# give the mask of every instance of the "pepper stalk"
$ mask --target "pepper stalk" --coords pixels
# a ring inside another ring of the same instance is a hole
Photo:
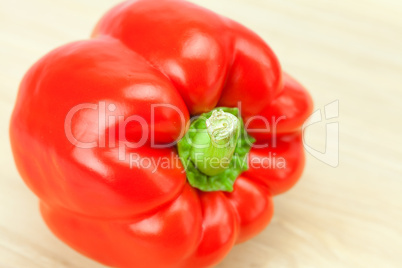
[[[225,112],[221,109],[213,111],[211,116],[206,121],[206,133],[200,133],[194,140],[194,145],[191,154],[191,158],[198,169],[205,174],[211,176],[216,175],[228,168],[236,146],[240,131],[240,121],[232,114]]]
[[[235,180],[242,172],[248,169],[247,156],[255,139],[248,135],[242,120],[239,116],[237,108],[220,107],[203,114],[191,123],[188,131],[182,139],[177,144],[179,155],[185,169],[187,179],[190,185],[203,191],[232,191]]]

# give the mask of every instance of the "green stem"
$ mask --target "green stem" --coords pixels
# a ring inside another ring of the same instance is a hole
[[[193,141],[193,147],[190,156],[198,169],[205,174],[211,176],[219,174],[229,167],[239,136],[241,124],[234,114],[227,113],[221,110],[214,110],[212,114],[205,122],[207,131],[197,135]]]
[[[188,131],[182,139],[178,142],[177,147],[180,159],[186,172],[186,176],[188,181],[191,186],[202,191],[226,191],[231,192],[236,179],[240,174],[248,169],[248,164],[247,156],[251,148],[252,144],[255,140],[245,130],[244,125],[237,108],[220,107],[201,115],[191,123]]]

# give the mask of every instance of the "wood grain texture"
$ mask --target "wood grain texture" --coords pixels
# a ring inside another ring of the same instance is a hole
[[[312,93],[317,109],[339,99],[339,117],[331,120],[339,123],[339,166],[334,168],[309,155],[305,172],[299,184],[288,193],[275,198],[275,215],[271,224],[262,234],[248,242],[235,247],[219,268],[318,267],[402,267],[402,156],[401,127],[402,109],[402,2],[398,0],[361,0],[349,1],[297,0],[293,1],[251,0],[196,0],[195,2],[238,21],[253,29],[267,41],[277,54],[285,70],[299,79]],[[19,82],[29,66],[48,51],[64,43],[87,37],[98,18],[117,1],[73,0],[16,0],[10,1],[0,0],[0,219],[0,268],[31,268],[104,267],[73,251],[55,238],[45,226],[39,215],[36,198],[23,183],[14,166],[8,138],[8,125]],[[306,132],[306,141],[311,147],[323,149],[325,145],[325,124],[310,126]]]

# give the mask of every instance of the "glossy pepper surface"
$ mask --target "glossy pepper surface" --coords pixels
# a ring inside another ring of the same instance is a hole
[[[312,101],[305,89],[291,77],[283,72],[275,55],[265,42],[254,33],[236,22],[188,2],[175,0],[140,0],[124,2],[110,10],[95,27],[91,39],[71,43],[58,48],[47,54],[30,68],[22,81],[10,125],[11,144],[17,168],[25,182],[40,199],[40,209],[46,224],[62,240],[81,253],[108,266],[123,268],[147,268],[212,267],[221,261],[234,244],[248,240],[263,230],[269,222],[273,213],[272,197],[286,191],[294,185],[302,173],[304,162],[301,126],[312,110]],[[247,133],[257,139],[248,154],[248,168],[235,179],[232,191],[202,191],[189,184],[183,164],[174,160],[179,151],[174,143],[184,136],[189,128],[191,117],[212,111],[215,107],[238,107]],[[283,159],[285,164],[280,167],[259,160],[268,156]],[[168,167],[161,167],[160,159],[164,159]],[[142,146],[128,146],[134,143]]]

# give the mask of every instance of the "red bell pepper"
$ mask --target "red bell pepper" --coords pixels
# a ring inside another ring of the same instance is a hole
[[[10,134],[13,153],[18,170],[26,183],[39,198],[42,216],[49,227],[59,238],[78,251],[108,266],[145,268],[168,267],[211,267],[221,261],[234,244],[248,240],[263,230],[270,221],[273,211],[272,196],[282,193],[292,187],[301,175],[304,164],[304,155],[300,128],[312,109],[311,97],[301,85],[283,72],[275,55],[263,40],[254,33],[236,22],[188,2],[176,0],[140,0],[124,2],[109,11],[96,26],[91,39],[67,44],[50,52],[31,67],[22,81],[11,121]],[[217,156],[223,167],[215,169],[206,156]],[[195,149],[196,142],[207,142],[207,149]],[[224,141],[230,143],[230,147],[210,147]],[[273,163],[275,159],[282,159],[281,166]],[[190,116],[201,115],[190,123]],[[201,159],[194,159],[197,153],[201,154]]]

